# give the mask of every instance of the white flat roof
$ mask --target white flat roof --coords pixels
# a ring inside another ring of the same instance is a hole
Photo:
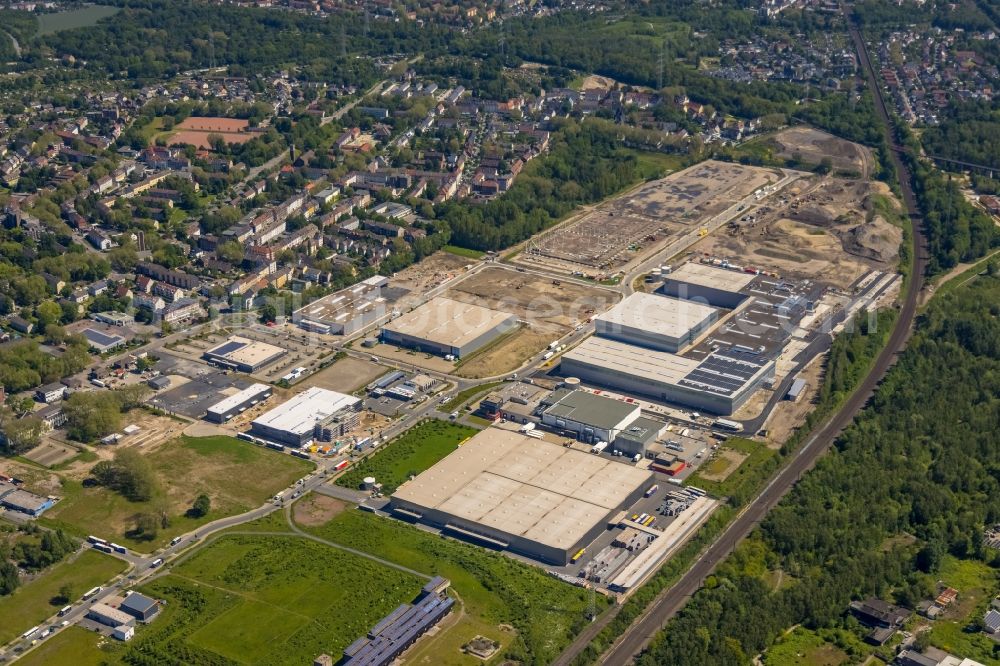
[[[668,275],[666,279],[680,282],[684,282],[730,292],[739,292],[747,287],[757,275],[694,262],[687,262]]]
[[[399,334],[431,341],[437,344],[460,347],[474,340],[488,331],[515,317],[511,314],[442,297],[438,297],[385,325],[385,329]]]
[[[596,319],[607,324],[633,328],[674,339],[682,338],[691,330],[701,325],[715,314],[717,309],[701,303],[640,292],[635,292]]]
[[[618,341],[592,336],[576,347],[563,355],[564,359],[571,360],[624,373],[639,378],[648,380],[656,384],[677,383],[699,365],[699,361]]]
[[[386,300],[380,296],[381,282],[375,284],[369,279],[351,287],[332,293],[304,306],[293,313],[293,322],[302,319],[324,323],[340,323],[379,308],[385,309]]]
[[[301,435],[312,431],[316,422],[323,419],[359,402],[356,397],[317,387],[302,392],[281,405],[267,412],[252,422],[252,424]]]
[[[464,520],[553,547],[569,549],[612,512],[620,508],[632,493],[651,481],[651,473],[621,463],[499,428],[487,428],[470,439],[457,450],[397,490],[394,497],[428,509],[432,508]]]
[[[270,390],[270,386],[260,383],[256,383],[230,396],[211,406],[206,410],[210,413],[215,413],[224,414],[233,409],[237,408],[245,402],[252,399],[266,391]]]

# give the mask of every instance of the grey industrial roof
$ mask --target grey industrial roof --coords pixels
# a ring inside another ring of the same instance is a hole
[[[596,319],[607,324],[633,328],[674,339],[686,336],[691,330],[700,326],[717,312],[716,308],[696,302],[641,292],[635,292]]]
[[[648,444],[656,440],[656,439],[666,426],[665,423],[644,417],[639,417],[627,425],[627,427],[619,433],[617,437],[623,439]]]
[[[157,606],[157,601],[142,594],[134,592],[126,597],[124,601],[120,605],[120,609],[130,609],[136,612],[143,613]]]
[[[634,403],[629,403],[580,390],[573,390],[566,393],[544,411],[555,417],[574,421],[603,429],[613,429],[638,409],[638,405]]]
[[[499,428],[488,428],[473,437],[457,450],[418,476],[398,488],[393,498],[439,511],[483,526],[557,548],[571,548],[611,512],[620,507],[633,492],[648,483],[651,473],[624,464]]]
[[[384,328],[389,331],[454,347],[460,347],[476,339],[488,331],[508,322],[512,323],[517,318],[511,314],[442,297],[438,297],[387,324]]]
[[[118,335],[108,335],[92,328],[87,328],[82,331],[82,335],[92,344],[98,347],[106,348],[125,343],[126,339],[122,336]]]

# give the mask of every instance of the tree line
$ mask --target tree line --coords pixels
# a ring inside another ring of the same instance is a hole
[[[717,572],[639,658],[638,664],[747,664],[794,623],[812,629],[857,627],[844,612],[850,600],[875,594],[910,607],[931,593],[942,554],[979,559],[1000,567],[1000,557],[983,543],[983,527],[1000,521],[1000,454],[994,435],[1000,415],[1000,281],[987,275],[933,303],[920,319],[913,339],[866,409],[838,439],[834,449],[800,480],[751,538]],[[745,563],[750,549],[759,549],[766,569],[782,571],[793,582],[776,590]],[[884,547],[888,540],[903,533],[915,536],[917,542]],[[969,657],[994,660],[996,651]]]

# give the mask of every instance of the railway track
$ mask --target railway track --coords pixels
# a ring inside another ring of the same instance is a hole
[[[845,9],[849,31],[869,88],[875,97],[877,113],[890,147],[890,156],[899,177],[902,199],[912,224],[913,260],[912,273],[901,305],[899,318],[886,346],[876,359],[866,377],[838,411],[818,427],[763,490],[705,551],[696,563],[672,586],[661,593],[638,619],[622,634],[602,657],[600,663],[615,666],[631,662],[700,588],[706,578],[764,518],[804,473],[811,469],[866,404],[907,343],[918,308],[918,298],[923,286],[927,259],[926,244],[911,184],[911,174],[901,156],[904,148],[896,144],[891,120],[860,32]],[[561,666],[569,664],[614,616],[608,615],[590,627],[554,662]]]

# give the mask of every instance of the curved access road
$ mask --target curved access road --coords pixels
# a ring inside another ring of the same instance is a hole
[[[900,316],[886,346],[876,359],[869,373],[839,410],[813,432],[785,466],[764,489],[705,551],[697,562],[671,587],[661,593],[648,608],[619,638],[599,661],[604,664],[618,665],[630,663],[701,586],[704,580],[763,519],[771,508],[788,492],[801,475],[810,469],[863,408],[908,341],[918,305],[918,296],[923,286],[927,257],[925,240],[911,185],[911,175],[900,155],[903,149],[895,143],[890,118],[859,30],[852,24],[850,33],[869,87],[875,97],[877,113],[891,149],[890,156],[899,176],[903,201],[912,223],[914,248],[912,273],[901,305]],[[588,644],[584,641],[575,641],[556,663],[567,664]],[[583,632],[581,639],[596,632]]]

